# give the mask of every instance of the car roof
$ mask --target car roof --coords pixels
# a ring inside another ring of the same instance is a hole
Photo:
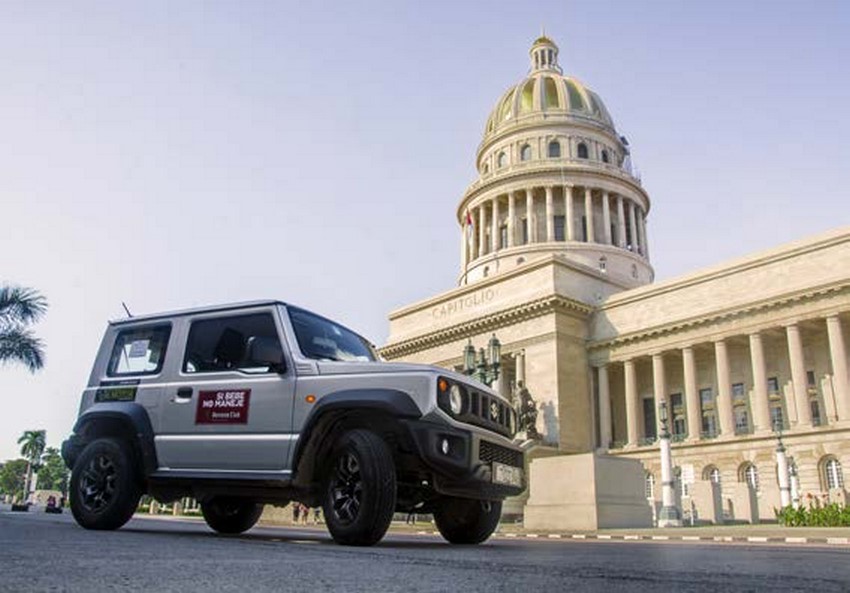
[[[250,301],[206,306],[141,315],[118,319],[110,320],[109,325],[119,325],[159,319],[164,319],[197,314],[251,308],[265,306],[282,305],[286,306],[288,304],[278,300],[258,300],[256,301]]]

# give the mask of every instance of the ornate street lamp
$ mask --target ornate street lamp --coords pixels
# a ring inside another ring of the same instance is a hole
[[[659,415],[661,426],[661,433],[659,441],[660,446],[662,489],[662,507],[658,519],[658,527],[682,527],[681,513],[676,504],[675,484],[673,476],[670,437],[668,426],[668,410],[666,401],[661,401],[659,405]]]
[[[501,345],[494,333],[488,343],[488,347],[486,353],[484,348],[480,348],[476,360],[476,351],[470,339],[464,350],[464,367],[463,372],[490,387],[498,379],[500,374]]]
[[[777,435],[777,447],[775,451],[776,457],[778,479],[778,483],[780,492],[780,501],[782,509],[792,504],[791,485],[791,477],[789,473],[789,467],[785,447],[782,441],[782,430],[783,428],[781,419],[777,418],[774,422],[774,431]]]

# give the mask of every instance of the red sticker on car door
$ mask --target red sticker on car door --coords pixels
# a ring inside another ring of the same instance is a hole
[[[251,389],[233,390],[199,391],[195,424],[247,424]]]

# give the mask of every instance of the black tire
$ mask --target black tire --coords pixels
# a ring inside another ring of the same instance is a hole
[[[201,503],[202,514],[208,526],[219,533],[228,534],[240,534],[252,528],[260,518],[264,505],[248,500],[220,497]]]
[[[367,430],[353,430],[344,434],[335,444],[326,478],[322,505],[328,530],[335,541],[341,545],[368,546],[377,543],[385,534],[393,517],[396,501],[396,477],[393,457],[385,442],[375,434]]]
[[[70,507],[73,515],[78,524],[87,529],[98,530],[112,530],[120,528],[130,519],[138,507],[141,491],[137,476],[133,452],[129,444],[122,440],[110,438],[101,438],[93,441],[86,446],[75,463],[70,480]]]
[[[436,525],[442,536],[449,542],[453,544],[480,544],[490,537],[498,525],[501,515],[502,501],[487,501],[461,498],[447,497],[440,501],[433,514]]]

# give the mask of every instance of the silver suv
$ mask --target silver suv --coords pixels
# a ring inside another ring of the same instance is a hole
[[[503,498],[518,494],[525,488],[523,451],[511,442],[516,430],[516,413],[506,401],[490,389],[460,374],[430,366],[379,362],[371,343],[343,326],[306,310],[273,300],[129,318],[109,323],[85,390],[73,433],[61,449],[71,473],[70,505],[77,523],[88,529],[118,529],[131,518],[143,493],[165,503],[190,495],[199,501],[207,524],[220,533],[241,533],[256,524],[264,504],[283,505],[291,501],[322,507],[331,536],[341,544],[372,545],[383,537],[395,512],[432,513],[440,533],[451,543],[475,544],[486,540],[498,526]]]

